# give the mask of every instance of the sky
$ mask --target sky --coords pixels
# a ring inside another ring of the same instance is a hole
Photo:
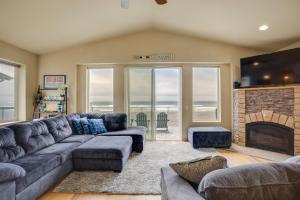
[[[180,78],[180,73],[179,69],[173,68],[160,68],[154,70],[155,76],[155,84],[156,101],[179,101]],[[217,101],[218,75],[218,68],[194,68],[193,77],[195,87],[193,89],[195,95],[194,98],[195,101]],[[90,69],[89,73],[90,77],[90,101],[113,101],[113,88],[112,84],[113,80],[113,69]],[[131,101],[150,101],[151,97],[152,69],[148,68],[129,68],[129,89]]]

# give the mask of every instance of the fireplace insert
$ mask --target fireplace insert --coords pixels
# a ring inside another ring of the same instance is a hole
[[[281,153],[285,153],[290,155],[294,155],[294,129],[288,127],[283,125],[271,122],[254,122],[246,124],[246,146],[248,147],[252,147],[261,149],[268,150]]]

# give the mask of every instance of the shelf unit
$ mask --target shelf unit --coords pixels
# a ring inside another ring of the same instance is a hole
[[[58,91],[55,89],[47,89],[41,88],[39,87],[37,94],[35,98],[34,108],[33,113],[33,119],[39,119],[42,117],[40,116],[50,117],[61,114],[66,114],[68,113],[67,109],[68,103],[68,91],[66,87],[64,90],[64,95],[63,100],[46,100],[44,99],[45,95],[48,92],[54,93],[58,94],[53,96],[59,96]],[[61,103],[63,106],[63,110],[62,112],[54,111],[40,111],[40,109],[39,109],[41,104],[49,104],[52,103],[57,103],[57,104]]]

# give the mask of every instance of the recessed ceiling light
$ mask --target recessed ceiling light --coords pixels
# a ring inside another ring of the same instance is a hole
[[[270,75],[265,75],[264,74],[263,79],[267,80],[270,79]]]
[[[269,27],[266,25],[261,25],[259,28],[260,31],[264,31],[268,30]]]
[[[254,62],[253,65],[255,66],[259,66],[261,64],[258,62]]]

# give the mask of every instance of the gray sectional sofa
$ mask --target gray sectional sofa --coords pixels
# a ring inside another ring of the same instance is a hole
[[[281,163],[265,163],[245,165],[223,169],[213,171],[204,176],[199,185],[194,185],[189,183],[174,172],[170,167],[162,168],[161,171],[161,178],[162,200],[242,200],[295,200],[300,199],[300,156],[295,156]]]
[[[94,114],[80,114],[76,113],[65,116],[61,115],[46,120],[42,120],[25,123],[20,123],[11,125],[5,128],[0,128],[0,199],[11,200],[32,200],[36,199],[73,170],[108,170],[121,171],[132,151],[142,152],[145,142],[146,129],[142,127],[131,127],[127,128],[127,116],[123,113],[113,113],[100,115]],[[75,135],[71,120],[79,117],[98,118],[103,119],[105,125],[109,132],[98,135]]]

